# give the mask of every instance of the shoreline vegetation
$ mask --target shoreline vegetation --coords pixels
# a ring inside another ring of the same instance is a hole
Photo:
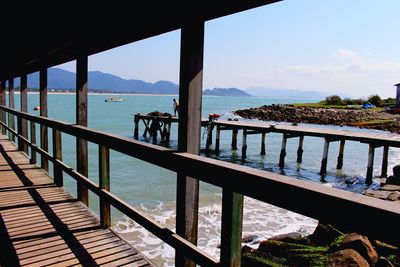
[[[317,103],[306,103],[279,105],[266,105],[256,108],[237,110],[233,113],[247,119],[257,119],[267,121],[329,125],[348,126],[387,131],[400,134],[400,114],[393,113],[393,107],[395,100],[391,98],[382,100],[376,95],[364,100],[360,99],[356,100],[342,100],[336,96],[327,97],[325,101],[321,101]],[[362,108],[367,104],[372,104],[367,108]],[[331,102],[332,97],[337,100]]]

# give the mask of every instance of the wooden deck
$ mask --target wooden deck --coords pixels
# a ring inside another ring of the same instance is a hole
[[[29,163],[28,158],[21,152],[4,136],[0,134],[0,266],[110,266],[155,266],[111,229],[102,229],[97,216],[85,206],[68,193],[64,188],[56,187],[51,178],[41,169],[37,166]]]

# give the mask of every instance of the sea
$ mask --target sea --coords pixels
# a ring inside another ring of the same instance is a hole
[[[288,139],[285,166],[282,170],[278,166],[282,135],[275,133],[267,134],[266,143],[266,156],[260,156],[260,135],[248,136],[247,157],[245,161],[241,161],[240,150],[232,151],[230,147],[231,131],[221,131],[221,143],[219,157],[212,152],[208,156],[221,160],[286,175],[290,177],[354,192],[361,193],[366,189],[365,180],[368,150],[368,144],[346,141],[344,156],[344,165],[342,170],[336,170],[336,160],[338,153],[338,142],[331,143],[328,158],[327,174],[324,178],[319,174],[324,142],[322,138],[305,137],[304,146],[303,163],[296,164],[298,138]],[[126,156],[116,151],[111,151],[110,160],[111,192],[121,198],[140,211],[172,230],[175,228],[176,173],[131,157]],[[134,114],[156,111],[173,113],[173,99],[178,96],[162,95],[118,95],[125,99],[121,102],[105,102],[106,98],[112,96],[107,94],[91,94],[88,101],[88,123],[90,128],[133,139]],[[305,235],[312,233],[318,224],[317,220],[249,198],[245,196],[243,236],[253,236],[253,242],[246,244],[256,249],[261,240],[277,235],[292,232],[299,232]],[[210,255],[219,258],[221,229],[221,189],[201,181],[200,194],[199,223],[198,246]],[[159,266],[174,266],[174,249],[116,210],[112,210],[112,227],[121,234],[150,259]],[[204,96],[202,103],[202,115],[206,118],[210,112],[222,114],[220,120],[232,118],[235,110],[274,104],[284,104],[319,101],[314,99],[269,98],[265,97],[230,97]],[[70,123],[75,123],[75,106],[76,98],[74,94],[48,94],[48,117]],[[76,142],[74,137],[63,133],[63,161],[76,168]],[[98,183],[98,145],[89,142],[89,178]],[[376,149],[374,171],[375,178],[371,187],[378,187],[382,156],[382,149]],[[33,109],[39,105],[39,95],[33,93],[28,95],[28,112],[39,116],[39,112]],[[389,175],[395,164],[399,161],[400,149],[390,148],[389,153]],[[76,181],[64,173],[65,185],[71,193],[76,195]],[[347,127],[313,125],[318,127],[354,131],[375,132],[371,130]],[[171,141],[169,147],[177,148],[177,126],[173,125],[171,132]],[[96,195],[90,193],[90,208],[98,213],[99,201]],[[203,156],[207,132],[202,129],[201,147]],[[15,95],[15,107],[19,109],[19,94]],[[241,132],[238,134],[238,147],[241,147]],[[266,124],[266,121],[250,120],[254,123]],[[139,141],[152,142],[141,137]],[[287,196],[282,195],[290,201],[296,201]],[[282,122],[272,122],[276,124],[285,124]]]

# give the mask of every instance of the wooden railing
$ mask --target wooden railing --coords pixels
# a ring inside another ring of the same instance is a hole
[[[400,205],[362,195],[324,186],[318,184],[300,180],[277,174],[191,154],[178,152],[167,148],[161,147],[63,122],[37,116],[0,106],[0,110],[4,110],[1,123],[2,127],[8,131],[10,136],[16,136],[19,143],[23,143],[30,147],[31,162],[36,163],[36,152],[54,164],[54,182],[59,186],[63,186],[63,173],[68,174],[98,196],[100,200],[100,219],[103,227],[109,227],[111,223],[110,204],[178,251],[202,266],[231,266],[234,258],[240,257],[241,233],[241,212],[244,195],[347,229],[351,229],[367,236],[391,243],[400,244],[400,235],[397,229],[400,222]],[[110,176],[109,171],[109,149],[149,162],[175,172],[183,173],[189,176],[220,187],[223,189],[222,211],[221,260],[217,260],[175,233],[144,215],[109,191]],[[93,182],[63,162],[61,156],[61,133],[68,134],[99,145],[99,185]],[[51,128],[53,135],[53,155],[36,145],[35,124]],[[30,122],[30,141],[26,132],[23,136],[22,129],[13,130],[5,120],[4,112],[16,117],[18,126],[23,124],[21,120],[26,120]]]

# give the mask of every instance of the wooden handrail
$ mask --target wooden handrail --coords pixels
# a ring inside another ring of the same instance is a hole
[[[400,244],[400,235],[397,230],[400,219],[400,206],[393,203],[338,189],[326,187],[316,183],[296,179],[281,175],[187,153],[182,153],[166,148],[148,144],[79,126],[69,124],[16,111],[0,106],[0,109],[21,117],[87,140],[173,171],[184,173],[189,176],[220,187],[229,191],[238,193],[326,222],[367,235],[380,240]],[[211,265],[217,265],[216,261],[174,233],[147,218],[108,191],[103,189],[59,160],[55,160],[55,164],[59,164],[64,171],[74,178],[78,179],[92,191],[166,242],[179,250],[185,250],[188,256],[200,264]],[[40,153],[46,155],[46,152],[29,143],[24,137],[17,136]],[[50,161],[53,156],[47,155]],[[14,130],[14,134],[19,135]]]

